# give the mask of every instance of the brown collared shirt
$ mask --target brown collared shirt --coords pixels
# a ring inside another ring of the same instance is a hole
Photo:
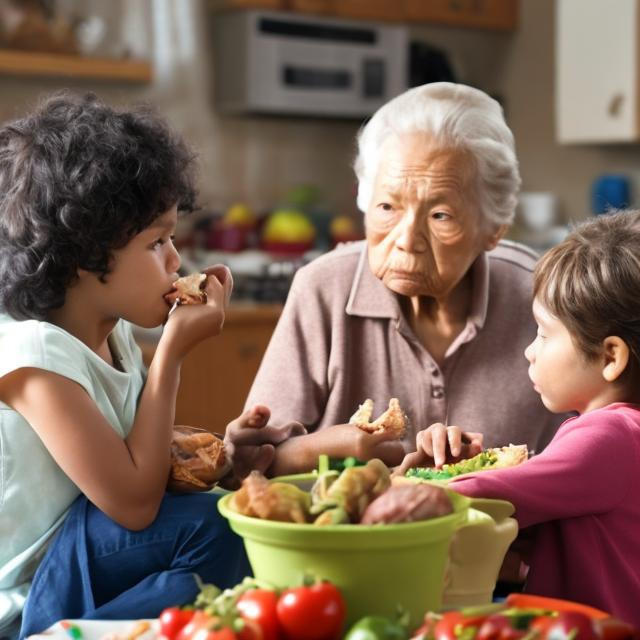
[[[533,269],[537,256],[519,244],[502,241],[494,251],[481,254],[472,266],[472,307],[465,327],[450,346],[441,368],[419,341],[402,313],[399,297],[374,276],[368,265],[365,242],[353,243],[326,254],[297,272],[283,311],[247,399],[247,406],[262,402],[271,408],[273,425],[299,419],[309,430],[346,422],[366,397],[374,400],[374,417],[385,411],[390,397],[398,397],[411,422],[404,445],[408,451],[415,449],[415,434],[437,421],[484,433],[486,447],[526,443],[531,450],[540,451],[549,441],[566,415],[553,415],[546,410],[527,375],[528,366],[523,349],[535,338],[536,329],[531,310]]]

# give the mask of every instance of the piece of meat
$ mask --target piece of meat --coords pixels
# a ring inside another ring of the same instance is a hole
[[[310,494],[291,484],[284,482],[271,482],[257,470],[253,470],[243,481],[240,489],[233,494],[230,504],[231,508],[242,514],[263,519],[285,522],[305,523],[308,521],[311,498]]]
[[[410,522],[425,520],[449,514],[453,511],[451,502],[446,492],[443,488],[426,483],[394,485],[369,504],[363,514],[360,522],[367,525],[376,524]]]

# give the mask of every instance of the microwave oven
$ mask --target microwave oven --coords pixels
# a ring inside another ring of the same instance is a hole
[[[408,89],[408,32],[405,26],[301,15],[272,11],[249,10],[217,14],[214,19],[213,36],[213,61],[215,102],[221,113],[273,114],[349,118],[365,118],[390,99]]]

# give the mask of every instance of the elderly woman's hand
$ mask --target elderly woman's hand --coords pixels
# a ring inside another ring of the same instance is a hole
[[[318,437],[324,437],[330,439],[325,452],[334,457],[343,457],[353,456],[361,460],[367,461],[373,458],[378,458],[390,466],[396,465],[404,458],[405,450],[401,441],[395,438],[394,433],[387,431],[378,431],[371,433],[359,428],[353,424],[342,424],[326,428],[318,432]]]
[[[440,423],[435,423],[426,429],[419,432],[416,437],[416,452],[407,454],[395,474],[404,474],[409,468],[426,466],[440,468],[445,463],[451,463],[474,456],[481,452],[483,447],[483,433],[464,431],[458,426],[446,426]]]
[[[319,455],[325,454],[331,457],[342,458],[353,456],[362,460],[379,458],[389,466],[395,466],[403,460],[405,452],[402,442],[394,438],[393,433],[387,432],[368,433],[351,424],[340,424],[320,429],[301,438],[287,440],[277,447],[274,462],[269,471],[271,475],[279,475],[305,472],[317,467]]]
[[[232,462],[233,472],[220,483],[227,488],[236,488],[242,479],[255,469],[265,473],[274,461],[276,446],[292,437],[306,434],[306,430],[301,423],[293,421],[280,426],[269,425],[270,411],[266,406],[256,405],[230,423],[226,428],[224,442],[226,451]]]

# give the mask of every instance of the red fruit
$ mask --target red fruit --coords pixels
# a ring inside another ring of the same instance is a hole
[[[263,640],[278,640],[280,631],[280,626],[276,609],[278,597],[275,591],[266,589],[251,589],[240,596],[236,604],[238,611],[243,619],[254,622],[258,625],[262,633]]]
[[[338,588],[329,582],[319,582],[308,586],[286,589],[280,597],[277,603],[277,613],[279,621],[287,636],[296,640],[332,640],[340,638],[346,612],[345,602]]]
[[[163,610],[159,617],[160,629],[160,634],[168,640],[174,640],[179,632],[192,618],[194,614],[194,610],[186,610],[176,607],[171,607]]]
[[[564,611],[559,613],[553,624],[548,627],[546,640],[597,640],[598,637],[594,629],[592,621],[587,615],[576,611]]]

